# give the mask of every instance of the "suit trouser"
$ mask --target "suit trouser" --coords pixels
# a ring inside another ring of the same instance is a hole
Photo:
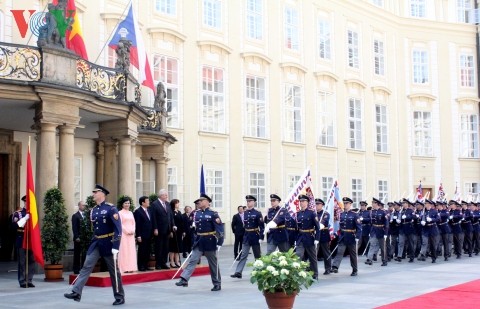
[[[398,256],[401,257],[403,256],[403,252],[406,245],[407,252],[407,256],[411,259],[415,258],[414,257],[414,234],[410,234],[406,235],[402,233],[399,236],[399,245]]]
[[[269,241],[267,244],[267,251],[266,255],[268,255],[275,251],[277,248],[278,246],[278,250],[281,252],[287,252],[289,249],[289,244],[287,241],[278,243],[276,246],[273,242],[274,241]]]
[[[331,254],[330,250],[330,246],[329,242],[320,242],[319,245],[318,251],[321,252],[324,260],[324,267],[326,271],[331,269],[331,263],[332,263],[330,255]],[[328,256],[328,260],[327,258]]]
[[[197,245],[192,251],[190,258],[186,267],[182,272],[181,277],[187,281],[189,280],[191,276],[194,271],[197,264],[203,254],[207,259],[211,276],[212,283],[215,285],[221,285],[221,277],[217,257],[217,251],[203,251],[202,253],[199,249]]]
[[[243,233],[242,235],[235,235],[234,246],[234,257],[237,258],[238,253],[241,249],[242,250],[243,237]]]
[[[142,237],[142,241],[138,243],[137,260],[137,265],[139,270],[148,268],[148,263],[150,259],[151,244],[151,240],[149,239],[143,239]]]
[[[458,256],[461,256],[462,254],[462,247],[464,240],[464,234],[462,233],[453,234],[454,253]]]
[[[238,263],[236,269],[236,273],[242,273],[242,272],[244,268],[250,251],[251,247],[255,258],[256,259],[260,258],[261,254],[260,248],[260,244],[252,245],[252,246],[247,242],[246,244],[244,241],[242,248],[242,252]]]
[[[346,249],[348,249],[350,257],[350,261],[353,272],[357,272],[358,270],[357,251],[356,244],[351,244],[347,245],[342,242],[340,242],[337,249],[337,253],[334,260],[333,259],[332,267],[334,267],[338,269],[341,263],[344,254]]]
[[[85,262],[71,291],[81,294],[84,287],[95,265],[101,256],[100,255],[98,247],[97,247],[89,254],[87,254]],[[110,276],[113,292],[115,299],[123,299],[125,295],[122,282],[122,278],[117,264],[114,260],[112,255],[108,256],[103,256],[105,262],[107,266]],[[117,279],[115,279],[115,269],[116,267]],[[118,291],[117,293],[116,285],[118,282]]]
[[[382,259],[382,261],[386,263],[387,259],[385,252],[386,248],[385,240],[384,238],[370,237],[370,241],[371,249],[368,254],[367,257],[370,261],[372,259],[374,254],[378,254],[377,253],[380,248]]]
[[[74,246],[73,265],[73,272],[77,274],[79,272],[83,265],[85,259],[84,255],[82,258],[82,247],[81,242],[78,242],[74,241]]]
[[[315,247],[314,245],[310,246],[304,246],[303,242],[301,242],[297,245],[296,252],[297,256],[301,259],[303,259],[305,252],[307,256],[310,263],[310,270],[313,271],[315,277],[318,277],[318,266]]]
[[[20,285],[24,285],[27,283],[32,283],[33,276],[35,272],[35,263],[33,253],[34,252],[30,250],[26,250],[22,248],[17,248],[18,266],[18,280]],[[26,270],[28,266],[28,268],[28,275]],[[28,265],[27,264],[27,255],[28,257]]]
[[[168,249],[169,241],[169,235],[167,234],[158,234],[160,235],[154,237],[155,241],[155,251],[156,263],[156,267],[162,267],[166,265],[167,263],[169,248]]]

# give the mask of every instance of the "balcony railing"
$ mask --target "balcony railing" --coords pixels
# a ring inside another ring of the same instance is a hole
[[[81,89],[93,92],[103,97],[118,100],[125,101],[126,95],[126,77],[124,73],[114,69],[97,65],[82,59],[78,59],[77,64],[76,85]]]
[[[41,77],[41,55],[39,49],[34,47],[20,45],[1,42],[0,47],[0,78],[4,79],[22,81],[38,81]]]

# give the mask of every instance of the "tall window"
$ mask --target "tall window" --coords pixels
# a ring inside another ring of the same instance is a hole
[[[221,6],[222,4],[220,0],[203,0],[203,24],[206,26],[217,29],[221,29]]]
[[[250,173],[250,181],[249,188],[250,194],[254,195],[257,199],[257,206],[261,208],[265,208],[265,191],[266,193],[265,184],[265,174],[263,173]]]
[[[348,50],[348,66],[354,68],[359,68],[359,42],[358,33],[352,30],[348,30],[347,34]]]
[[[265,90],[265,78],[249,76],[246,79],[246,121],[246,135],[253,137],[266,138],[266,113]]]
[[[376,75],[384,76],[385,74],[385,60],[384,49],[384,45],[383,41],[376,39],[374,41],[374,71]]]
[[[285,47],[289,49],[299,51],[299,22],[298,11],[294,8],[289,7],[285,7],[284,14],[285,14],[284,19],[285,43]]]
[[[351,189],[352,195],[351,197],[354,202],[352,206],[355,208],[358,208],[359,206],[359,202],[363,200],[363,194],[362,196],[363,189],[362,180],[360,179],[352,179],[351,184]]]
[[[479,129],[478,115],[474,114],[468,115],[461,115],[461,139],[460,156],[467,158],[479,158],[479,134],[478,127]]]
[[[373,0],[372,3],[377,6],[380,7],[384,7],[384,0]]]
[[[291,142],[302,142],[303,139],[302,134],[302,110],[301,87],[289,84],[285,84],[285,127],[284,125],[285,132],[285,140]]]
[[[317,119],[318,123],[318,143],[323,146],[328,146],[332,147],[335,146],[334,122],[335,116],[335,106],[334,102],[335,96],[331,93],[326,92],[322,91],[318,91],[319,98],[318,115]]]
[[[470,195],[468,194],[476,195],[480,194],[480,183],[465,183],[464,185],[464,189],[465,195]]]
[[[472,0],[456,0],[457,6],[457,21],[459,22],[468,23],[470,20],[469,15],[470,11],[472,8]]]
[[[318,29],[319,51],[319,57],[323,59],[331,59],[331,26],[330,21],[320,18],[318,21]]]
[[[363,149],[362,132],[362,102],[358,99],[350,98],[349,101],[349,133],[350,133],[349,137],[350,145],[349,143],[350,148],[359,150]]]
[[[144,195],[148,195],[150,193],[144,194],[144,192],[142,174],[142,164],[140,163],[135,163],[135,177],[136,197],[137,201],[139,197]],[[152,191],[148,191],[146,192],[150,192]]]
[[[176,59],[161,55],[154,55],[154,78],[157,83],[161,82],[164,84],[166,92],[166,107],[168,115],[167,118],[167,126],[177,128],[180,126],[179,115],[179,102],[178,98],[179,92],[178,69],[178,60]]]
[[[287,194],[289,194],[300,179],[301,176],[297,175],[288,175],[287,178]]]
[[[413,82],[416,84],[425,84],[429,82],[428,65],[428,56],[427,51],[421,50],[414,50],[413,53]]]
[[[206,66],[202,67],[202,114],[201,130],[210,132],[225,133],[225,108],[224,97],[225,93],[224,86],[224,73],[222,69]]]
[[[388,151],[388,132],[387,127],[388,129],[387,122],[387,107],[383,105],[375,105],[376,115],[376,152],[387,153]]]
[[[460,54],[460,74],[461,86],[464,87],[474,87],[475,78],[474,69],[474,60],[473,55],[464,54]]]
[[[176,167],[171,167],[167,168],[167,177],[168,191],[169,197],[170,199],[177,198],[178,198],[178,193],[177,189],[178,185],[177,180],[177,171]]]
[[[206,192],[212,199],[211,206],[216,207],[223,207],[223,185],[224,187],[223,178],[223,172],[220,170],[205,170],[205,174]]]
[[[260,40],[263,39],[263,0],[247,0],[246,24],[247,28],[247,36],[248,38]]]
[[[82,193],[82,164],[82,158],[75,155],[74,160],[74,202],[77,204],[83,198]]]
[[[333,177],[322,177],[321,183],[322,189],[321,195],[324,200],[325,203],[327,203],[328,198],[329,200],[330,191],[332,187],[333,183]]]
[[[432,149],[432,130],[431,113],[422,111],[414,111],[414,155],[419,156],[432,156],[433,152]]]
[[[426,5],[425,0],[410,0],[410,13],[411,17],[417,17],[422,18],[426,16]]]
[[[385,180],[379,180],[378,183],[378,197],[380,201],[382,201],[391,200],[391,197],[388,197],[388,182]]]
[[[175,16],[176,14],[176,0],[155,0],[155,9],[156,11],[164,14],[169,15]]]

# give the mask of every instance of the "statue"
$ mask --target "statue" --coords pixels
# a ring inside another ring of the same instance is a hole
[[[66,31],[72,29],[72,25],[74,21],[73,16],[72,18],[73,11],[66,11],[67,0],[59,0],[57,4],[49,3],[48,6],[48,11],[45,15],[46,25],[41,27],[39,32],[40,32],[37,44],[39,47],[47,45],[54,46],[58,46],[66,48]],[[64,16],[68,14],[71,16]]]
[[[166,116],[166,109],[165,105],[166,99],[166,93],[165,88],[162,82],[159,82],[157,85],[155,98],[154,99],[154,106],[156,110],[161,111],[162,115]]]
[[[131,41],[124,38],[121,38],[118,44],[116,51],[117,59],[116,58],[115,68],[120,70],[123,71],[128,71],[130,66],[130,49],[132,45]]]

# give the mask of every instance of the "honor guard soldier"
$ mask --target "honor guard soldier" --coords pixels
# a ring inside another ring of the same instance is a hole
[[[466,254],[469,254],[469,257],[472,257],[473,250],[472,247],[473,230],[472,223],[472,213],[470,209],[468,207],[468,203],[465,201],[461,201],[462,211],[463,215],[463,219],[461,225],[464,232],[464,240],[463,247]]]
[[[213,287],[211,291],[221,291],[221,277],[219,269],[217,254],[223,244],[224,238],[224,228],[221,220],[217,212],[210,209],[211,198],[205,194],[201,194],[199,200],[199,207],[194,216],[196,232],[194,243],[192,247],[192,252],[190,258],[186,267],[181,274],[180,279],[176,284],[178,286],[188,287],[188,282],[196,266],[202,255],[206,256],[208,263]]]
[[[439,230],[441,242],[443,249],[444,260],[447,261],[450,256],[451,249],[452,243],[452,234],[451,229],[449,223],[450,219],[449,218],[450,214],[446,208],[446,203],[441,201],[437,201],[436,206],[437,206],[437,210],[439,214],[439,220],[437,224]]]
[[[320,237],[320,230],[317,216],[315,211],[308,209],[309,201],[309,197],[306,195],[299,195],[298,199],[299,201],[301,210],[297,214],[298,235],[296,242],[297,247],[295,252],[300,259],[303,259],[305,252],[310,264],[310,270],[313,271],[313,279],[318,279],[318,265],[316,255],[316,247],[318,246]]]
[[[426,246],[425,238],[423,237],[422,236],[423,227],[421,224],[422,218],[424,214],[424,204],[422,201],[418,200],[415,203],[415,211],[414,222],[415,236],[414,240],[415,246],[414,244],[415,252],[415,257],[418,257],[420,253],[422,245]],[[421,260],[423,259],[418,259]]]
[[[426,199],[425,202],[425,208],[424,215],[422,219],[421,224],[423,227],[422,233],[422,237],[428,245],[424,247],[422,241],[422,248],[420,254],[424,261],[426,255],[427,247],[429,248],[432,259],[432,263],[436,263],[437,254],[437,250],[439,237],[439,233],[437,223],[439,220],[439,216],[437,211],[435,208],[435,204],[432,200]]]
[[[365,201],[360,201],[360,204],[359,219],[361,223],[362,227],[362,235],[359,241],[358,247],[358,252],[367,252],[369,244],[369,240],[371,228],[371,221],[372,219],[371,214],[371,210],[367,210],[368,203]]]
[[[294,248],[295,246],[296,239],[298,234],[297,221],[296,223],[295,217],[294,219],[288,211],[285,215],[285,224],[288,236],[289,248]]]
[[[23,204],[19,210],[15,211],[12,217],[12,230],[16,230],[15,249],[17,251],[18,267],[18,281],[21,288],[32,288],[36,286],[32,282],[35,271],[35,262],[32,250],[25,249],[23,248],[24,232],[25,226],[31,215],[26,212],[25,204],[27,196],[23,196],[21,199]]]
[[[266,223],[265,233],[267,236],[267,256],[278,248],[280,252],[287,252],[289,248],[288,235],[285,224],[285,217],[288,212],[285,207],[278,207],[281,199],[277,194],[270,194],[271,207],[268,211],[266,218],[265,225]]]
[[[479,254],[480,250],[480,212],[478,208],[479,203],[475,203],[471,202],[469,205],[470,208],[471,206],[472,216],[473,240],[473,252],[477,255]]]
[[[350,209],[354,201],[347,197],[343,197],[344,211],[340,215],[340,232],[339,243],[336,256],[333,262],[332,271],[336,274],[343,258],[345,250],[348,248],[352,270],[351,276],[357,276],[358,272],[357,244],[361,234],[361,225],[359,222],[357,214]]]
[[[389,258],[393,258],[396,253],[398,257],[398,252],[399,232],[401,221],[401,216],[400,211],[401,203],[395,202],[393,202],[394,211],[391,213],[389,227],[389,233],[391,244],[391,251],[387,254],[389,254]]]
[[[399,246],[398,255],[396,261],[400,262],[403,257],[405,247],[407,251],[406,255],[409,259],[409,263],[414,262],[414,243],[415,231],[413,226],[414,214],[414,209],[413,211],[414,204],[407,199],[403,198],[402,202],[401,219],[401,223],[399,231]]]
[[[242,248],[242,252],[234,274],[230,276],[233,278],[242,278],[243,267],[244,269],[251,247],[253,252],[255,260],[256,259],[260,258],[261,254],[260,245],[260,240],[264,240],[264,223],[261,212],[255,209],[256,198],[252,195],[246,195],[247,209],[244,214],[244,221],[245,233]]]
[[[320,198],[316,198],[315,200],[317,216],[319,223],[320,232],[319,247],[318,251],[323,256],[324,266],[325,271],[324,271],[323,275],[329,275],[331,271],[330,243],[331,239],[329,228],[330,228],[330,214],[323,209],[324,205],[324,201]]]
[[[453,237],[454,252],[459,260],[462,254],[462,247],[464,238],[464,234],[462,229],[461,224],[463,218],[463,214],[461,213],[460,206],[458,202],[454,200],[449,200],[450,211],[450,215],[449,219],[450,219]]]
[[[85,262],[73,286],[71,293],[65,293],[64,296],[69,299],[72,299],[78,302],[81,301],[82,291],[97,261],[102,257],[107,265],[110,276],[115,301],[112,305],[121,305],[125,303],[124,299],[125,295],[123,288],[121,275],[116,262],[119,248],[122,231],[121,223],[117,208],[113,205],[105,202],[106,196],[110,193],[107,189],[97,184],[93,191],[93,199],[97,205],[90,211],[90,218],[94,234],[88,250]]]
[[[386,242],[387,234],[388,234],[389,220],[385,211],[383,208],[384,204],[378,199],[374,198],[372,200],[373,211],[372,209],[372,224],[370,236],[370,243],[371,249],[368,254],[365,264],[372,265],[372,261],[373,255],[377,253],[380,248],[382,260],[381,266],[387,266]]]

